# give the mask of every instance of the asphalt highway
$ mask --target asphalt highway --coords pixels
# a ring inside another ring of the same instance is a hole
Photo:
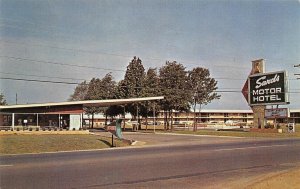
[[[300,139],[260,140],[249,140],[241,138],[227,139],[215,137],[201,137],[188,137],[193,141],[172,144],[171,141],[162,145],[158,145],[142,146],[130,148],[120,148],[92,151],[70,152],[1,156],[0,163],[0,189],[23,188],[37,189],[46,188],[145,188],[215,188],[219,188],[225,184],[237,180],[247,180],[247,178],[258,177],[264,174],[280,170],[288,169],[300,165]],[[180,137],[172,136],[177,142]],[[157,137],[166,138],[167,136],[157,135]],[[153,138],[149,134],[147,137]],[[244,188],[241,184],[239,188]]]

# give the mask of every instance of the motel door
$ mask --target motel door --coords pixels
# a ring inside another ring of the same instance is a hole
[[[81,123],[81,116],[77,114],[71,114],[70,117],[70,125],[69,130],[73,130],[75,127],[75,130],[79,130]]]

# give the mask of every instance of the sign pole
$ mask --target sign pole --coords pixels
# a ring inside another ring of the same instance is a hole
[[[112,133],[112,139],[111,137],[112,141],[111,144],[113,145],[110,147],[114,147],[114,137]]]
[[[274,126],[277,127],[277,118],[283,117],[284,111],[288,112],[282,108],[278,108],[278,105],[283,104],[288,104],[288,94],[287,96],[288,87],[286,71],[281,71],[265,73],[265,64],[263,59],[261,59],[252,61],[252,69],[249,75],[247,80],[242,89],[243,96],[248,98],[246,99],[253,111],[253,124],[255,128],[265,128],[267,118],[271,118],[274,119]],[[266,105],[277,105],[277,109],[266,109]]]
[[[254,106],[251,106],[251,107],[253,111],[253,123],[256,128],[264,128],[265,124],[264,126],[264,113],[266,106],[264,105],[258,105]],[[251,75],[261,73],[265,73],[265,64],[264,59],[258,59],[260,60],[256,60],[252,61],[252,68]],[[251,90],[249,94],[252,92]],[[250,83],[248,84],[250,85]],[[250,86],[249,87],[250,90]]]
[[[155,128],[156,130],[155,126],[156,128],[156,122],[155,109],[155,103],[153,106],[153,123],[154,121],[153,125],[154,129],[153,128],[154,132],[155,134]]]

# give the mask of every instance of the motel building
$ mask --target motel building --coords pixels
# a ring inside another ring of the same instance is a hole
[[[0,106],[0,130],[21,130],[25,129],[32,130],[49,130],[47,129],[56,130],[78,130],[86,128],[91,124],[91,116],[85,114],[84,108],[93,106],[100,107],[106,107],[114,105],[122,105],[131,103],[163,99],[165,97],[147,97],[145,98],[121,99],[98,100],[78,101],[52,103],[34,104],[16,105]],[[253,126],[253,114],[252,110],[209,110],[203,109],[199,112],[178,112],[174,111],[172,114],[174,125],[179,125],[192,126],[195,115],[198,126],[201,126],[231,123],[231,125],[248,126]],[[300,109],[290,109],[287,118],[278,118],[276,123],[286,123],[290,122],[295,123],[300,123]],[[164,112],[160,111],[156,117],[148,117],[147,120],[149,125],[153,124],[155,121],[157,125],[162,125],[164,122]],[[101,127],[105,125],[105,117],[102,113],[94,116],[94,126]],[[133,121],[131,116],[128,113],[125,117],[125,123]],[[272,124],[274,120],[269,118],[267,121]],[[146,119],[142,117],[142,124],[145,124]]]
[[[195,113],[196,115],[196,120],[199,127],[203,127],[211,125],[218,125],[241,126],[249,126],[249,127],[253,126],[253,114],[252,110],[231,110],[203,109],[199,112],[188,112],[190,113],[183,112],[179,112],[173,111],[172,115],[173,119],[173,124],[176,125],[191,127],[193,126],[194,118]],[[289,111],[289,118],[277,118],[277,123],[288,123],[286,122],[300,123],[300,109],[293,109]],[[154,122],[156,122],[156,125],[164,125],[164,112],[160,111],[156,117],[150,116],[147,119],[148,125],[153,125]],[[105,121],[109,121],[106,123],[110,123],[110,119],[106,120],[105,114],[96,114],[94,117],[94,127],[105,127]],[[130,124],[137,123],[130,114],[125,114],[125,125],[130,126]],[[83,114],[84,125],[91,126],[92,119],[90,115]],[[274,119],[266,119],[267,123],[270,125],[274,125]],[[141,118],[142,125],[146,125],[146,118]]]
[[[84,107],[107,107],[115,105],[123,105],[138,102],[161,100],[165,97],[146,97],[144,98],[118,99],[100,100],[75,101],[67,102],[52,103],[34,104],[14,105],[0,106],[0,130],[22,130],[26,129],[31,130],[53,130],[64,130],[62,129],[71,130],[79,130],[84,128]]]
[[[0,130],[23,130],[24,128],[34,130],[38,129],[41,130],[80,130],[91,126],[91,116],[84,113],[84,108],[86,105],[69,102],[64,103],[21,105],[16,105],[3,108],[1,106],[0,119]],[[204,109],[199,112],[193,113],[195,112],[173,112],[173,124],[176,125],[193,126],[194,116],[196,113],[196,119],[198,126],[217,125],[225,125],[231,123],[228,125],[249,126],[253,126],[253,114],[252,110],[206,110]],[[288,123],[286,122],[300,123],[300,109],[290,109],[288,118],[278,118],[276,123]],[[163,125],[164,121],[164,112],[160,111],[156,117],[151,116],[147,118],[149,125],[153,124],[155,119],[156,125]],[[105,121],[111,122],[109,118],[107,121],[104,114],[96,114],[94,117],[94,127],[105,127]],[[125,121],[127,123],[134,122],[130,114],[125,114]],[[266,121],[271,125],[275,122],[272,118]],[[146,118],[141,118],[144,125],[145,125]]]

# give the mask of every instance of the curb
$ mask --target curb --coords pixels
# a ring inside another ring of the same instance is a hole
[[[162,132],[151,133],[135,132],[134,133],[135,134],[142,134],[147,135],[151,134],[166,135],[170,135],[177,136],[175,135],[182,136],[190,136],[201,137],[205,136],[203,137],[212,137],[227,138],[246,138],[248,137],[243,137],[229,136],[225,136],[209,135],[203,135],[189,134],[173,133],[160,133]],[[130,133],[130,134],[134,134],[132,133]]]

